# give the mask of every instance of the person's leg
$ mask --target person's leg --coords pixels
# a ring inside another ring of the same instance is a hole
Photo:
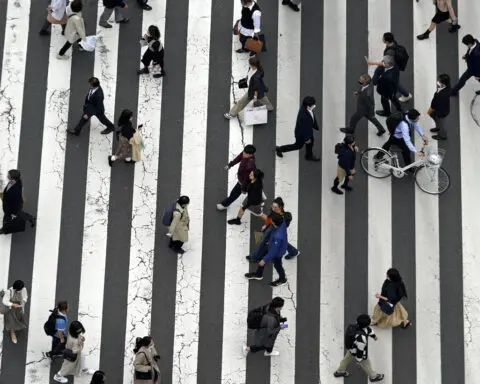
[[[305,147],[306,151],[305,158],[308,159],[312,159],[313,157],[313,148],[314,142],[313,137],[310,141],[310,143],[305,143]]]
[[[343,359],[340,363],[336,371],[338,373],[345,373],[348,366],[352,360],[353,358],[350,352],[347,351]]]
[[[237,50],[237,52],[243,52],[241,51],[247,52],[247,50],[245,48],[245,44],[247,40],[248,37],[243,35],[240,32],[239,34],[239,40],[241,44],[241,49]]]
[[[370,360],[368,358],[365,360],[360,361],[362,362],[358,362],[358,364],[370,379],[374,379],[378,374],[372,368]]]
[[[259,277],[263,277],[263,275],[264,267],[260,266],[258,266],[256,271],[255,274],[255,275]]]
[[[356,111],[352,116],[350,120],[349,126],[348,128],[350,129],[347,129],[348,133],[355,133],[355,130],[356,126],[360,120],[364,117],[364,113],[360,111]]]
[[[282,281],[286,281],[285,271],[283,267],[282,260],[281,256],[280,258],[274,260],[273,263],[274,267],[278,274],[279,275],[278,280]]]
[[[104,125],[106,126],[106,129],[101,133],[105,133],[112,132],[115,130],[114,125],[104,114],[100,114],[102,115],[97,115],[98,120]]]
[[[237,182],[237,183],[231,191],[228,197],[221,202],[220,204],[225,207],[227,207],[231,205],[242,193],[242,191],[240,183]]]
[[[29,213],[22,210],[17,213],[17,215],[18,217],[25,221],[28,221],[31,225],[32,229],[35,226],[36,222],[36,220],[34,216]]]
[[[147,4],[148,2],[148,0],[137,0],[138,5],[144,10],[151,10],[152,8],[151,6]]]
[[[250,101],[249,99],[248,101],[248,93],[246,93],[234,104],[229,112],[230,116],[235,117],[247,106]]]
[[[452,95],[457,95],[459,90],[463,88],[465,84],[473,75],[473,74],[468,68],[462,75],[459,80],[457,84],[453,87],[452,91]]]
[[[169,247],[173,249],[171,250],[178,251],[183,251],[182,247],[184,243],[182,241],[174,240],[170,239],[170,242]]]
[[[64,45],[60,50],[58,54],[60,56],[64,56],[65,54],[72,45],[70,42],[66,41]]]
[[[387,116],[389,116],[391,113],[390,104],[390,100],[387,96],[381,95],[381,102],[383,110],[383,113]]]
[[[77,124],[74,129],[75,133],[75,134],[79,135],[84,125],[88,122],[90,118],[84,119],[84,117],[82,116]]]
[[[61,27],[62,31],[61,33],[64,37],[65,32],[66,24],[61,24]]]
[[[387,151],[389,151],[394,139],[392,135],[389,138],[382,147],[382,149],[383,149]]]
[[[410,149],[408,148],[403,139],[398,139],[395,141],[395,145],[402,149],[402,155],[406,166],[410,165],[412,162]]]
[[[445,118],[438,118],[438,116],[435,120],[436,124],[436,127],[439,128],[438,135],[439,138],[446,139],[447,137],[447,133],[445,129]]]
[[[399,100],[396,96],[397,95],[392,95],[390,98],[392,104],[395,106],[397,112],[398,111],[403,111],[403,109]]]
[[[251,260],[259,261],[263,258],[266,253],[265,251],[268,251],[268,247],[267,244],[270,238],[273,231],[273,226],[270,225],[266,230],[263,235],[263,238],[254,251],[250,256]]]
[[[366,116],[367,119],[373,124],[374,124],[378,131],[378,133],[382,133],[382,134],[386,131],[382,125],[375,116]]]
[[[265,347],[264,346],[256,345],[252,345],[249,347],[250,351],[250,352],[255,353],[259,351],[265,350]]]
[[[125,16],[121,7],[117,6],[114,8],[115,12],[115,22],[119,23],[120,22],[129,20],[125,17]]]
[[[408,90],[400,83],[399,82],[397,89],[398,93],[399,93],[403,96],[407,98],[411,95],[410,94]]]
[[[287,250],[288,256],[287,254],[286,258],[291,258],[297,256],[299,252],[297,248],[294,247],[291,243],[287,243]]]
[[[268,98],[266,94],[263,98],[259,99],[260,102],[267,107],[267,110],[270,111],[274,110],[274,108],[272,104]]]
[[[305,144],[303,141],[296,139],[295,143],[278,147],[279,151],[283,153],[301,149],[304,145]]]
[[[110,28],[111,26],[108,22],[108,21],[114,10],[114,8],[110,8],[104,7],[104,10],[100,17],[99,21],[99,25],[101,26]]]
[[[51,24],[46,18],[44,22],[44,23],[39,33],[42,35],[48,35],[50,32]]]

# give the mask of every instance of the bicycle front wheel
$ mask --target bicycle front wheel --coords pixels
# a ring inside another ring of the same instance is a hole
[[[367,148],[363,153],[361,157],[361,165],[364,171],[369,175],[376,178],[383,178],[387,177],[391,175],[391,170],[394,165],[392,156],[389,152],[384,150],[380,148]]]
[[[447,172],[443,167],[436,168],[426,167],[424,166],[417,169],[415,173],[415,181],[419,188],[423,191],[429,194],[436,195],[442,194],[449,188],[450,184],[450,178]]]

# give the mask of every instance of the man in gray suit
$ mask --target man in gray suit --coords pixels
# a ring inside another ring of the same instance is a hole
[[[374,103],[374,89],[371,83],[371,77],[367,74],[360,75],[359,83],[361,87],[359,91],[353,93],[357,98],[357,110],[351,118],[349,127],[340,129],[341,132],[348,134],[354,134],[357,123],[365,116],[369,121],[375,125],[378,131],[376,135],[382,136],[386,131],[375,116]]]

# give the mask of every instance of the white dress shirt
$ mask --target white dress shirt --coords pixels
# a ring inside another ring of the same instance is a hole
[[[404,117],[407,121],[402,121],[396,128],[393,136],[398,139],[402,138],[407,146],[410,150],[410,151],[415,153],[417,152],[415,147],[411,141],[410,133],[410,129],[409,125],[411,124],[422,138],[424,135],[422,128],[418,122],[413,122],[408,119],[408,117]]]
[[[249,29],[242,26],[241,21],[239,21],[239,31],[242,35],[247,36],[253,37],[256,33],[260,33],[261,29],[261,11],[257,10],[253,12],[252,16],[254,27],[254,29]],[[255,0],[252,5],[252,6],[247,7],[251,10],[256,2]]]
[[[66,0],[52,0],[50,5],[51,9],[51,16],[55,19],[60,21],[64,18],[66,10]]]

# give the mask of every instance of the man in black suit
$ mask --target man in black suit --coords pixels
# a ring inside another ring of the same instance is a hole
[[[373,87],[371,84],[371,77],[367,74],[360,75],[359,83],[361,87],[359,91],[353,93],[357,98],[357,110],[351,118],[349,127],[340,129],[340,131],[349,134],[354,134],[357,123],[365,116],[369,121],[375,125],[378,131],[376,135],[382,136],[386,131],[376,117],[375,118]]]
[[[437,133],[438,134],[431,137],[436,140],[447,140],[447,135],[445,129],[445,118],[449,115],[450,111],[451,83],[450,78],[447,74],[440,74],[437,79],[437,90],[434,95],[428,112],[429,116],[435,121],[436,126],[429,131]]]
[[[381,96],[381,101],[383,109],[384,110],[376,111],[377,115],[387,117],[391,114],[390,101],[400,112],[402,109],[400,103],[396,96],[399,82],[399,70],[394,64],[394,59],[390,56],[384,56],[383,62],[384,66],[379,76],[377,84],[377,91]]]
[[[90,119],[92,116],[96,116],[101,123],[107,127],[100,133],[107,134],[114,131],[114,124],[105,116],[104,99],[104,94],[97,77],[91,77],[88,81],[90,89],[85,99],[85,102],[83,108],[83,115],[74,129],[68,129],[67,132],[79,136],[82,128]]]
[[[471,35],[469,34],[463,37],[462,43],[468,47],[466,54],[462,58],[466,61],[467,67],[466,71],[463,73],[458,82],[453,88],[451,94],[453,96],[457,96],[460,89],[462,89],[467,81],[472,76],[476,77],[480,77],[480,42]]]
[[[298,113],[295,128],[295,143],[289,145],[277,146],[275,150],[278,157],[283,157],[283,153],[301,149],[305,144],[306,148],[306,152],[305,159],[309,161],[317,161],[321,160],[313,155],[313,149],[314,139],[313,130],[319,130],[318,124],[313,111],[315,107],[315,98],[311,96],[306,96]]]

